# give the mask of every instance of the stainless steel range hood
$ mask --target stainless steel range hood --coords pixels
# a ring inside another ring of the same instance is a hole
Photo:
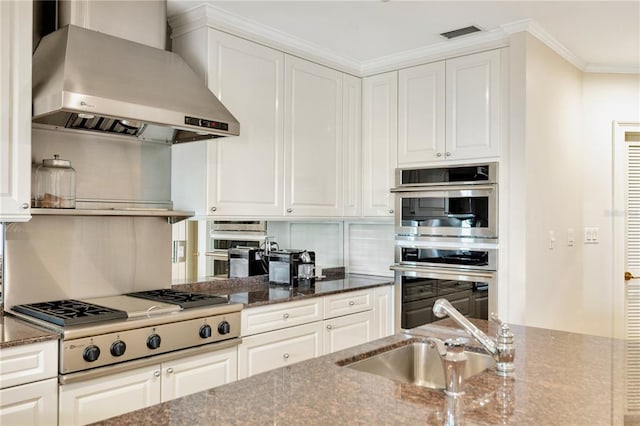
[[[43,38],[33,55],[33,122],[69,129],[96,131],[122,135],[147,140],[179,143],[239,134],[239,123],[181,58],[177,54],[72,25],[68,25]]]

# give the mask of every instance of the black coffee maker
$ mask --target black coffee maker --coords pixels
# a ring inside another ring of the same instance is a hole
[[[273,284],[279,284],[292,286],[311,285],[315,283],[315,252],[303,250],[290,249],[288,250],[278,250],[269,252],[269,281]]]

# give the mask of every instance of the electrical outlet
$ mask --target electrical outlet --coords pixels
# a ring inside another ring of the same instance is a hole
[[[556,240],[555,233],[552,229],[548,233],[548,239],[549,237],[548,243],[548,247],[550,250],[554,249],[555,244]]]
[[[595,227],[585,227],[584,230],[584,243],[587,244],[598,244],[599,242],[599,228]]]

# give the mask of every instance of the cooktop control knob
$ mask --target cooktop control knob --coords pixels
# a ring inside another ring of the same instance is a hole
[[[228,334],[230,331],[230,323],[225,320],[224,320],[218,324],[218,331],[220,335]]]
[[[156,349],[160,347],[161,341],[161,337],[157,334],[153,334],[148,337],[147,342],[147,347],[150,349]]]
[[[100,351],[99,347],[94,345],[89,345],[91,346],[86,347],[84,351],[83,352],[83,359],[88,362],[92,362],[96,361],[99,357],[100,355]]]
[[[116,340],[118,341],[113,342],[110,348],[110,352],[112,356],[117,357],[121,356],[125,353],[126,349],[126,343],[120,340]]]
[[[206,324],[204,325],[202,325],[199,330],[199,336],[204,339],[211,337],[212,333],[212,329],[210,325]]]

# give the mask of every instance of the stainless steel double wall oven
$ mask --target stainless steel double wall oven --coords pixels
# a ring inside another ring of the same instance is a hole
[[[489,312],[496,310],[494,293],[496,284],[498,241],[498,168],[496,163],[473,164],[403,169],[396,169],[396,186],[392,190],[395,195],[395,225],[396,239],[394,272],[396,280],[401,286],[401,328],[408,329],[437,320],[432,313],[432,307],[436,299],[443,297],[449,300],[456,308],[469,317],[487,319]]]

